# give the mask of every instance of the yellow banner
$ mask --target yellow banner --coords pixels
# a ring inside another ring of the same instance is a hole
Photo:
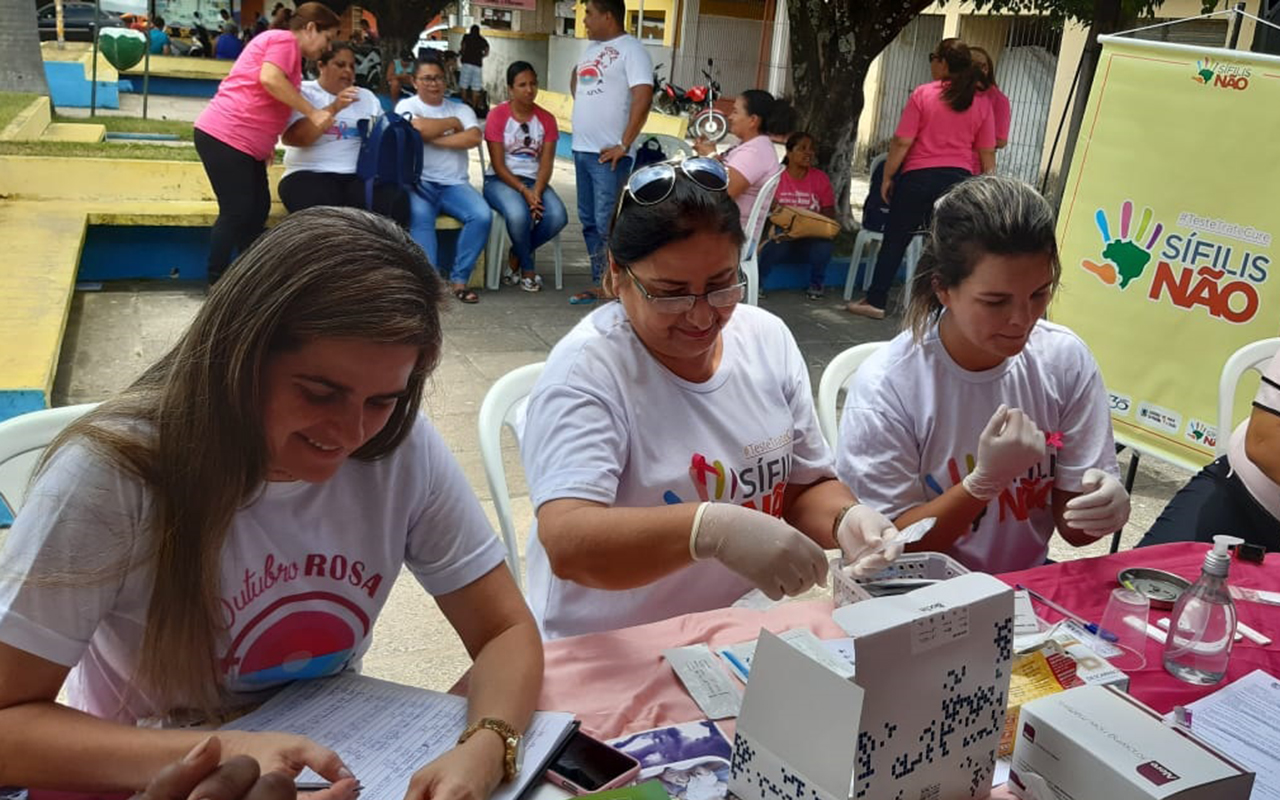
[[[1280,159],[1276,155],[1280,101],[1280,59],[1237,51],[1101,37],[1104,44],[1060,210],[1058,231],[1064,278],[1050,317],[1076,331],[1094,351],[1108,389],[1117,439],[1172,463],[1195,468],[1212,460],[1217,439],[1231,432],[1216,430],[1218,378],[1225,360],[1240,346],[1280,332],[1280,280],[1271,276],[1278,264],[1273,233],[1280,233]],[[1237,393],[1234,421],[1245,418],[1257,379]]]

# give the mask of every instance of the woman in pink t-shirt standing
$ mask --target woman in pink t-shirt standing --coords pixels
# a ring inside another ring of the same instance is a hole
[[[813,166],[815,154],[815,142],[812,136],[804,131],[791,134],[786,143],[786,156],[783,161],[785,169],[780,179],[774,199],[774,204],[816,212],[831,218],[835,218],[835,201],[833,189],[828,176],[821,170]],[[766,277],[773,266],[780,263],[804,263],[810,265],[810,270],[806,295],[810,300],[819,300],[823,297],[825,270],[833,252],[834,240],[809,237],[766,242],[760,249],[759,262],[760,284],[764,283]]]
[[[983,47],[971,46],[970,51],[974,62],[981,74],[978,95],[987,99],[991,106],[993,116],[996,151],[1007,146],[1011,125],[1011,104],[1009,98],[999,89],[996,79],[996,68],[995,61]],[[975,149],[972,160],[973,170],[976,174],[982,171],[979,155]]]
[[[930,58],[934,81],[917,87],[911,94],[894,135],[885,164],[881,192],[890,209],[870,289],[862,300],[848,303],[848,312],[881,320],[885,316],[889,289],[913,232],[927,225],[935,201],[954,185],[972,175],[972,153],[978,152],[983,173],[994,170],[994,124],[990,103],[978,94],[981,76],[966,45],[956,38],[943,39]]]
[[[316,59],[327,49],[341,22],[335,13],[319,2],[307,2],[277,20],[289,29],[272,29],[255,36],[236,61],[214,97],[195,121],[194,143],[218,201],[219,215],[213,226],[207,269],[210,284],[216,281],[231,262],[233,250],[244,252],[263,229],[271,206],[266,167],[274,157],[276,141],[288,124],[291,111],[297,111],[320,130],[328,130],[339,112],[359,97],[354,87],[347,88],[325,109],[316,109],[301,95],[302,58]]]

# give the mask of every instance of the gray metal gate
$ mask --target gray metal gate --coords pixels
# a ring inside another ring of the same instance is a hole
[[[943,37],[945,19],[942,15],[920,15],[905,27],[880,55],[880,85],[876,113],[876,121],[871,139],[867,144],[867,152],[873,154],[887,151],[888,144],[896,128],[903,108],[915,87],[931,79],[929,55]]]

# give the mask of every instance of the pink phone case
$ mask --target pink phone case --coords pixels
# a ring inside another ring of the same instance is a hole
[[[640,771],[640,766],[638,762],[636,765],[613,780],[595,790],[587,790],[555,772],[553,768],[548,768],[545,774],[546,780],[576,795],[581,795],[620,787],[625,785],[636,778]]]

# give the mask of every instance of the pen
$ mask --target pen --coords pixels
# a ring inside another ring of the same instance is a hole
[[[1100,630],[1098,625],[1087,621],[1060,605],[1029,588],[1019,584],[1015,588],[1026,591],[1028,595],[1047,607],[1080,624],[1085,630],[1098,636],[1105,641],[1112,642],[1118,641],[1118,637],[1115,633],[1105,630]]]
[[[749,667],[733,653],[727,649],[720,650],[722,656],[729,662],[743,682],[747,683],[749,672]]]
[[[295,788],[298,793],[305,793],[322,791],[331,788],[332,783],[326,781],[316,782],[300,781],[295,783]],[[356,793],[359,794],[363,788],[361,784],[357,782],[356,789]]]

